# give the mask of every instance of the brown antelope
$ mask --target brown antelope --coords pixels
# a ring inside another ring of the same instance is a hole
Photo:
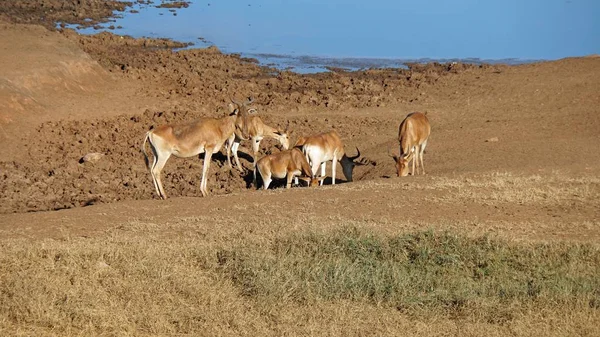
[[[249,110],[246,106],[252,102],[251,99],[244,102],[233,101],[229,104],[230,114],[220,119],[204,117],[189,123],[181,124],[163,125],[147,132],[142,147],[142,151],[145,158],[146,167],[150,170],[156,191],[162,199],[167,199],[161,180],[161,172],[165,164],[171,155],[182,158],[195,156],[205,152],[200,189],[203,197],[208,194],[206,183],[212,155],[218,152],[226,141],[232,142],[236,129],[247,138],[248,132],[247,116]],[[151,166],[145,147],[148,140],[154,156],[154,160]],[[228,165],[231,169],[231,161]]]
[[[256,176],[257,170],[260,174],[263,181],[263,188],[267,190],[272,180],[272,177],[282,179],[287,178],[286,188],[290,188],[292,180],[297,176],[302,175],[307,176],[299,178],[308,182],[309,186],[316,186],[320,179],[314,178],[309,165],[303,153],[297,148],[291,148],[293,149],[283,151],[262,157],[256,164],[254,168],[254,185],[258,188]]]
[[[343,174],[350,183],[352,180],[352,173],[355,166],[368,164],[370,161],[364,158],[357,162],[354,161],[361,155],[357,147],[357,155],[350,157],[345,154],[344,146],[338,133],[334,130],[328,132],[307,137],[300,137],[294,146],[301,148],[311,166],[311,172],[315,176],[320,165],[321,171],[320,177],[325,178],[326,162],[332,161],[332,184],[335,185],[336,171],[336,165],[339,160],[342,167]],[[319,183],[323,185],[323,179]]]
[[[274,138],[279,141],[279,142],[285,151],[289,148],[288,128],[284,131],[280,131],[265,124],[259,116],[248,116],[248,133],[252,144],[253,158],[253,166],[255,166],[261,140],[266,137]],[[242,137],[236,133],[233,143],[230,145],[235,161],[238,170],[242,171],[242,167],[239,161],[237,153]]]
[[[412,160],[412,176],[417,173],[416,168],[421,167],[422,174],[426,174],[423,163],[423,155],[431,129],[429,121],[424,113],[416,112],[407,115],[400,125],[398,138],[399,144],[399,157],[390,153],[391,157],[395,160],[396,164],[397,176],[403,177],[408,175],[410,161]]]

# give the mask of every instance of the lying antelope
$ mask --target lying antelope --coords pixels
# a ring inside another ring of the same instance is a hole
[[[390,153],[390,156],[396,161],[397,176],[407,176],[409,172],[409,164],[412,159],[412,173],[414,176],[417,172],[415,168],[421,167],[422,174],[426,174],[423,163],[423,155],[431,129],[429,121],[425,114],[419,112],[415,112],[407,115],[400,125],[398,138],[400,155],[396,156]]]
[[[257,155],[259,151],[260,142],[263,138],[268,137],[278,140],[285,151],[289,148],[288,128],[284,131],[278,130],[265,124],[259,116],[248,116],[248,133],[252,143],[253,159],[253,166],[256,166]],[[242,137],[236,134],[232,145],[230,143],[231,151],[233,154],[237,168],[242,172],[242,168],[237,153]]]
[[[315,176],[320,165],[321,171],[320,177],[325,178],[326,162],[332,161],[332,184],[335,185],[336,173],[336,165],[339,160],[344,175],[348,181],[351,182],[353,170],[356,165],[364,165],[369,163],[368,159],[364,158],[357,162],[354,161],[360,156],[360,152],[357,147],[357,156],[348,157],[345,153],[344,146],[338,133],[334,130],[328,132],[307,137],[300,137],[293,147],[300,147],[305,155],[311,166],[311,172]],[[323,180],[321,180],[319,185],[323,185]]]
[[[307,176],[299,178],[309,183],[309,186],[316,186],[321,179],[314,178],[314,176],[304,155],[298,148],[291,148],[293,149],[283,151],[262,157],[256,164],[254,168],[254,185],[258,188],[256,176],[257,170],[260,174],[263,181],[263,189],[268,189],[273,177],[281,179],[287,178],[286,188],[290,188],[292,180],[297,176],[302,175]]]
[[[244,102],[233,101],[229,104],[230,114],[220,119],[205,117],[185,124],[169,125],[162,125],[146,133],[142,148],[145,159],[146,167],[150,170],[156,191],[162,199],[167,199],[161,180],[161,171],[171,155],[182,158],[195,156],[205,152],[200,189],[203,197],[208,194],[206,185],[208,172],[212,155],[218,152],[226,141],[233,142],[234,133],[237,129],[247,139],[248,131],[247,115],[249,110],[246,106],[253,101],[251,99]],[[151,168],[145,146],[148,140],[154,157]],[[231,161],[227,162],[231,169]]]

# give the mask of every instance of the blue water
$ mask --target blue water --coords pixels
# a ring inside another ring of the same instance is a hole
[[[518,63],[533,60],[549,60],[600,53],[600,1],[596,0],[454,0],[378,0],[330,0],[326,1],[304,0],[289,1],[261,0],[198,1],[192,0],[189,7],[171,11],[154,7],[161,1],[148,5],[138,5],[134,7],[139,13],[126,12],[111,25],[124,27],[113,33],[141,37],[165,37],[184,42],[191,42],[200,47],[214,45],[226,53],[237,53],[243,56],[256,58],[263,64],[305,72],[323,71],[327,65],[355,70],[373,67],[402,67],[406,61],[453,60]],[[97,33],[95,29],[84,29],[82,33]]]

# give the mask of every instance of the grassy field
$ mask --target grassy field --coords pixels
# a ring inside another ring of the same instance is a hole
[[[376,231],[356,223],[315,224],[306,229],[283,223],[268,224],[258,233],[240,223],[243,219],[215,220],[217,228],[225,222],[239,222],[237,231],[212,231],[202,228],[210,218],[184,218],[165,224],[138,221],[116,226],[95,237],[68,237],[58,240],[3,240],[0,244],[0,325],[3,335],[289,335],[507,335],[594,335],[600,322],[600,248],[588,243],[557,242],[551,243],[510,241],[498,237],[465,235],[460,232],[425,230],[391,234],[387,231]]]

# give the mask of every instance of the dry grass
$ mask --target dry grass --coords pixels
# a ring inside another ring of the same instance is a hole
[[[231,202],[235,195],[204,200],[202,205],[220,205],[201,216],[175,217],[167,221],[144,220],[121,224],[93,237],[68,237],[60,240],[0,239],[0,335],[42,335],[55,336],[86,335],[153,336],[176,335],[233,336],[301,336],[312,335],[339,336],[505,336],[563,336],[568,335],[597,336],[600,331],[600,248],[591,240],[583,244],[567,240],[572,233],[595,238],[600,227],[598,220],[576,214],[568,219],[541,216],[490,219],[457,215],[424,218],[429,207],[474,208],[478,205],[500,205],[508,209],[524,204],[531,212],[543,207],[566,208],[581,204],[588,213],[597,203],[600,180],[592,175],[573,178],[556,174],[549,176],[499,174],[376,180],[321,188],[317,200],[309,189],[261,191],[242,195],[248,202]],[[422,209],[410,207],[414,203],[430,204]],[[407,217],[409,206],[415,215]]]
[[[392,179],[364,181],[358,186],[341,185],[340,189],[351,191],[370,190],[374,188],[382,188],[399,191],[421,191],[444,192],[443,196],[432,195],[429,200],[441,202],[453,202],[460,201],[487,204],[498,202],[503,202],[521,204],[534,204],[542,206],[554,204],[561,201],[586,202],[600,198],[600,179],[595,175],[584,175],[575,178],[570,175],[556,173],[544,175],[517,175],[507,172],[496,172],[492,173],[451,177],[445,176],[409,177],[402,180]]]
[[[352,226],[342,230],[304,218],[313,224],[304,229],[282,222],[261,225],[269,228],[258,231],[258,224],[227,229],[222,227],[240,219],[186,218],[166,224],[136,222],[120,226],[99,237],[41,241],[5,240],[0,243],[0,334],[5,335],[262,335],[267,336],[316,334],[337,336],[392,335],[595,335],[600,321],[598,283],[600,279],[600,251],[595,246],[575,244],[518,244],[483,237],[475,238],[429,232],[393,235]]]
[[[380,237],[362,234],[354,228],[330,234],[310,234],[296,235],[276,240],[267,252],[236,250],[219,252],[219,262],[245,295],[266,302],[277,303],[286,302],[311,303],[321,301],[351,300],[381,306],[392,306],[402,311],[421,314],[464,316],[480,315],[494,321],[506,319],[496,317],[499,308],[510,302],[525,304],[552,303],[562,305],[574,305],[579,302],[596,303],[595,291],[600,284],[596,282],[600,252],[590,246],[568,245],[540,245],[517,247],[485,238],[465,239],[451,235],[442,235],[429,232],[390,237]]]

